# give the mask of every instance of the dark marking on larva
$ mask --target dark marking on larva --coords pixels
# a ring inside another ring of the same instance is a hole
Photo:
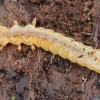
[[[85,48],[82,49],[85,50]]]
[[[93,59],[96,61],[97,59],[98,58]]]
[[[93,52],[88,52],[89,55],[93,55],[95,53]]]
[[[81,55],[79,56],[77,57],[80,58],[81,58],[85,55]]]
[[[73,40],[70,41],[73,42]]]

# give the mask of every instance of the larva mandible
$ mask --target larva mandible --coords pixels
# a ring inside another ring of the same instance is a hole
[[[52,52],[53,54],[57,54],[63,58],[68,59],[74,63],[77,63],[82,66],[86,66],[86,67],[99,73],[100,73],[100,51],[97,49],[92,48],[94,47],[84,45],[83,43],[78,42],[73,39],[69,37],[65,37],[65,36],[50,29],[46,29],[42,27],[35,27],[36,21],[36,19],[34,19],[32,23],[33,24],[26,25],[28,26],[22,27],[18,26],[17,22],[15,20],[15,24],[10,28],[5,27],[0,25],[0,50],[2,50],[7,43],[11,43],[15,45],[18,45],[18,50],[21,50],[21,43],[23,43],[27,45],[30,45],[32,50],[36,49],[35,48],[34,45],[36,45],[38,47],[42,47],[44,50]]]

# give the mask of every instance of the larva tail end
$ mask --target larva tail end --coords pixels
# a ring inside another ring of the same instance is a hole
[[[33,22],[32,20],[32,25],[35,26],[36,24],[36,18],[34,18]]]
[[[32,52],[33,51],[35,50],[35,46],[33,45],[31,45]]]

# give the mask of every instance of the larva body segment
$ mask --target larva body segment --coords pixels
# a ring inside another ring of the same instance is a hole
[[[41,41],[41,46],[44,50],[49,51],[51,47],[53,44],[54,43],[46,40],[45,39],[42,43]]]
[[[22,38],[21,39],[21,43],[23,43],[27,45],[32,45],[34,43],[35,39],[35,37],[33,36],[29,37],[31,36],[23,36],[25,35],[21,36]]]
[[[50,51],[54,54],[59,54],[59,51],[63,48],[59,45],[54,43],[50,46]]]
[[[68,54],[68,59],[71,61],[75,63],[76,61],[77,63],[77,59],[75,58],[78,58],[76,53],[72,51],[68,50],[71,52],[69,53]]]
[[[46,29],[42,27],[40,27],[36,28],[35,26],[36,20],[34,20],[33,23],[33,25],[30,24],[24,27],[20,27],[15,21],[15,25],[10,28],[7,28],[3,26],[0,26],[0,46],[1,44],[0,50],[2,50],[4,46],[6,46],[7,43],[11,43],[15,45],[18,45],[18,49],[21,50],[21,43],[23,43],[27,45],[30,45],[32,50],[36,49],[35,48],[34,45],[35,45],[44,49],[44,50],[52,52],[53,54],[57,54],[63,58],[68,59],[74,63],[77,63],[82,66],[86,66],[86,67],[99,73],[100,73],[100,51],[97,49],[92,48],[94,47],[87,46],[82,43],[78,42],[73,39],[69,37],[65,37],[65,36],[50,29]]]
[[[59,50],[58,56],[59,54],[61,57],[66,59],[67,57],[68,59],[68,55],[69,53],[71,51],[63,47]]]
[[[44,43],[45,39],[40,38],[36,37],[34,37],[34,42],[33,42],[37,47],[41,47],[42,43]]]

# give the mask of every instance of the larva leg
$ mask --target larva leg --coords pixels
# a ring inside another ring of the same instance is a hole
[[[35,46],[33,45],[31,45],[32,52],[33,51],[35,50]]]
[[[35,26],[36,24],[36,18],[34,18],[33,22],[32,20],[32,25]]]
[[[18,25],[18,23],[15,19],[14,21],[14,25]]]
[[[21,51],[22,47],[21,49],[21,44],[18,44],[18,51]]]
[[[4,46],[5,45],[0,45],[0,52],[3,50]]]

